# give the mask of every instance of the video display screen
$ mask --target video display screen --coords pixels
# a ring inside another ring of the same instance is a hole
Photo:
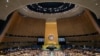
[[[38,38],[38,42],[44,42],[44,38]]]
[[[58,38],[59,42],[65,42],[65,38]]]

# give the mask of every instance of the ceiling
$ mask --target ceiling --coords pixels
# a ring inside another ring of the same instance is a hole
[[[82,12],[83,9],[86,8],[90,10],[96,14],[97,18],[100,18],[100,10],[99,12],[100,8],[100,0],[83,0],[85,1],[81,0],[0,0],[0,19],[1,19],[5,20],[10,13],[16,10],[17,10],[21,11],[26,9],[27,6],[25,5],[32,6],[30,5],[34,5],[38,6],[36,7],[39,8],[41,7],[38,7],[39,4],[39,6],[40,6],[44,7],[42,9],[37,11],[38,10],[33,10],[32,8],[32,11],[36,11],[31,13],[34,14],[35,17],[40,17],[45,18],[43,17],[51,19],[51,18],[55,19],[54,18],[66,17],[66,13],[67,15],[67,17],[71,15],[75,16],[74,15],[76,14],[73,14],[74,13],[78,14],[81,12]],[[68,7],[66,10],[62,10],[61,12],[61,10],[57,12],[56,13],[53,9],[56,7],[58,8],[60,5],[61,4],[69,4],[67,3],[71,3],[76,5],[75,9],[76,7],[76,11],[75,11],[74,7],[72,11],[69,10],[69,12],[68,11]],[[56,4],[54,3],[50,3],[51,2],[57,2],[61,3],[59,4],[55,6],[51,5],[44,6],[44,3],[47,4],[49,3],[49,4]],[[49,11],[44,11],[43,12],[44,8],[48,8],[51,10],[46,9]],[[44,15],[45,14],[40,14],[43,13],[48,13]],[[52,9],[53,12],[51,12]],[[26,12],[25,16],[27,14]],[[56,14],[51,14],[54,13]],[[45,3],[46,1],[47,3]],[[38,5],[37,5],[36,5],[37,3]],[[72,13],[70,12],[72,12],[74,12]],[[70,13],[72,14],[70,14],[68,13]],[[25,11],[24,12],[25,14]],[[63,12],[65,13],[62,13]],[[46,16],[48,17],[45,17]]]
[[[27,5],[19,9],[17,9],[18,13],[19,11],[21,15],[22,13],[22,15],[34,18],[45,19],[49,21],[55,21],[57,19],[61,18],[65,18],[72,17],[78,15],[84,11],[84,8],[79,6],[80,5],[76,5],[71,3],[57,2],[43,2],[39,3],[36,3]]]

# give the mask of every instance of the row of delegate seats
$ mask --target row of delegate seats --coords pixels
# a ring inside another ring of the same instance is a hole
[[[64,52],[59,50],[60,51],[55,51],[49,52],[51,51],[47,51],[33,50],[27,50],[14,52],[7,54],[9,56],[13,55],[20,56],[52,56],[50,55],[57,56],[99,56],[100,54],[100,53],[98,53],[94,52],[94,53],[90,51],[85,51],[74,49],[70,49],[72,50],[65,50]]]
[[[3,52],[4,51],[0,51],[0,55],[11,56],[100,56],[100,52],[98,52],[96,51],[97,49],[92,50],[80,49],[72,49],[68,48],[64,50],[57,50],[51,51],[47,50],[43,50],[36,48],[38,49],[32,49],[32,47],[28,48],[19,48],[19,47],[16,49],[17,48],[13,49],[7,49],[9,50],[6,54],[2,54]],[[94,51],[94,50],[95,50],[95,51]]]
[[[44,37],[42,36],[30,36],[22,35],[10,34],[6,33],[6,37],[31,37],[29,38],[38,37]]]
[[[100,56],[100,52],[98,52],[91,50],[92,51],[87,50],[77,49],[66,49],[62,52],[64,52],[66,56]]]
[[[4,42],[0,43],[0,49],[4,48],[2,49],[7,48],[11,48],[19,46],[27,46],[34,45],[33,48],[37,48],[35,47],[37,44],[38,43],[33,41],[32,43],[31,41],[29,42],[25,41],[27,42]]]
[[[96,35],[100,34],[98,32],[94,32],[94,33],[85,34],[77,35],[72,35],[62,36],[58,36],[61,37],[76,37],[87,36]]]
[[[21,46],[8,48],[0,49],[0,55],[5,55],[9,56],[13,55],[11,56],[16,56],[16,54],[19,54],[25,53],[29,50],[30,52],[32,50],[34,53],[37,49],[38,51],[41,47],[41,44],[40,46],[38,45],[35,45],[31,46],[27,46],[19,47]],[[17,55],[17,56],[18,56],[19,55]]]
[[[2,42],[1,41],[0,46],[7,45],[5,46],[9,45],[20,44],[24,44],[28,43],[26,44],[33,43],[35,42],[33,41],[27,41],[23,42]]]
[[[87,36],[94,35],[98,35],[98,32],[94,32],[94,33],[85,34],[79,35],[72,35],[62,36],[58,36],[61,37],[74,37]],[[30,36],[22,35],[10,34],[6,33],[6,37],[44,37],[42,36]]]

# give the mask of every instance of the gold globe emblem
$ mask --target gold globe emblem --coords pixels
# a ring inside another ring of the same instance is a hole
[[[51,39],[51,42],[54,38],[54,36],[53,35],[49,35],[48,37],[50,41]]]

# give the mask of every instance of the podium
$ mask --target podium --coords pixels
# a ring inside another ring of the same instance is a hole
[[[55,49],[60,49],[60,46],[58,40],[58,35],[57,28],[57,24],[56,20],[54,21],[50,21],[52,22],[48,21],[50,22],[46,21],[45,26],[45,38],[44,42],[43,49],[47,49],[49,47],[53,48],[51,46],[55,47]]]

